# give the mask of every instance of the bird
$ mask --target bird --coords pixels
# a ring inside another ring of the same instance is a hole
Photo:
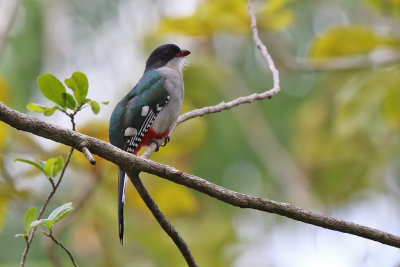
[[[160,145],[164,146],[170,141],[170,135],[176,124],[181,111],[184,95],[184,86],[182,70],[184,60],[191,52],[187,50],[183,50],[174,44],[164,44],[153,50],[146,62],[145,70],[143,75],[139,81],[117,104],[114,109],[110,118],[109,129],[109,139],[111,144],[119,148],[136,155],[142,147],[148,146],[154,142],[157,147],[156,151],[158,151]],[[124,242],[124,215],[125,191],[128,178],[123,170],[118,165],[118,214],[119,236],[122,245]],[[157,140],[163,140],[163,144],[159,144]]]

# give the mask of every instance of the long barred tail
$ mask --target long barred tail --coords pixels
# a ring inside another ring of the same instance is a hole
[[[125,196],[125,192],[127,181],[127,177],[124,171],[122,171],[119,167],[118,184],[118,216],[119,232],[119,236],[121,244],[125,243],[124,242],[124,212]]]

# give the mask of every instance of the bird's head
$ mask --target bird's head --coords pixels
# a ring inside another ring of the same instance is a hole
[[[166,66],[169,67],[174,68],[180,71],[182,67],[183,60],[186,56],[190,54],[191,52],[187,50],[181,50],[177,45],[171,44],[165,44],[155,49],[150,55],[146,63],[146,67],[145,71],[151,70]]]

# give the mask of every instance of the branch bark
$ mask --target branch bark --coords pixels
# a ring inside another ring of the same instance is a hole
[[[274,201],[236,192],[214,184],[202,178],[183,172],[172,167],[133,155],[117,148],[106,142],[100,140],[53,124],[47,123],[41,120],[14,110],[0,102],[0,120],[19,130],[25,131],[78,149],[85,146],[93,153],[115,164],[120,166],[129,174],[136,173],[140,171],[146,172],[185,186],[193,189],[225,202],[231,205],[243,208],[248,208],[281,215],[299,221],[332,230],[350,234],[382,243],[394,247],[400,248],[400,237],[395,235],[372,228],[322,215],[302,209],[291,204]]]
[[[133,184],[143,200],[165,232],[169,235],[176,245],[185,259],[189,267],[197,267],[198,265],[195,260],[187,244],[174,227],[168,220],[162,212],[147,190],[139,177],[138,173],[129,172],[128,175]]]

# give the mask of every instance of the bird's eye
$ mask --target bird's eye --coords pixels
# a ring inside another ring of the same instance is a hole
[[[163,57],[168,57],[169,55],[169,50],[168,52],[167,50],[163,52]]]

